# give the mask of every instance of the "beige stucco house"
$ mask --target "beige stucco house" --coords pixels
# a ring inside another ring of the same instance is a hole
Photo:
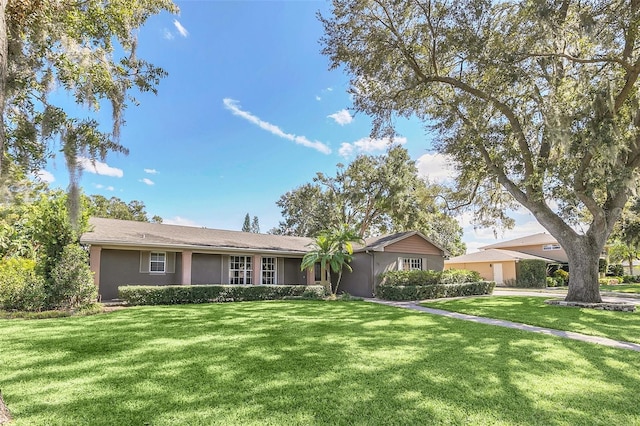
[[[484,246],[479,249],[483,250],[494,249],[509,250],[528,254],[551,260],[558,263],[568,263],[568,258],[566,252],[554,237],[546,233],[540,233],[528,236]]]
[[[312,238],[274,235],[98,218],[90,218],[90,231],[82,235],[80,242],[89,247],[91,268],[102,301],[118,298],[118,285],[166,285],[227,284],[250,285],[279,284],[313,284],[320,278],[315,270],[300,271],[301,260],[312,242]],[[442,270],[447,253],[418,232],[406,232],[369,239],[355,248],[352,273],[345,271],[340,289],[354,295],[368,297],[373,296],[380,272],[397,269],[431,269]]]
[[[483,279],[493,281],[498,285],[503,285],[517,279],[517,263],[521,260],[527,259],[542,260],[548,263],[564,264],[568,262],[567,254],[554,237],[545,233],[541,233],[481,247],[480,251],[455,257],[445,261],[444,269],[467,269],[479,272]]]

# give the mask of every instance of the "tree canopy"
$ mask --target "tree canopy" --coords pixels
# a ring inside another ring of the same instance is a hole
[[[131,94],[131,89],[155,92],[155,87],[166,72],[136,56],[136,32],[150,16],[163,11],[178,12],[170,0],[111,1],[97,0],[33,0],[7,1],[0,1],[0,113],[3,122],[0,128],[0,173],[4,168],[7,159],[28,171],[40,169],[48,157],[55,154],[53,148],[58,141],[70,174],[71,198],[77,200],[79,192],[77,182],[81,170],[77,157],[83,156],[91,160],[102,159],[111,151],[126,153],[127,149],[119,143],[120,128],[124,122],[124,111],[128,103],[137,103]],[[68,92],[79,106],[86,108],[87,116],[79,116],[55,103],[51,95],[54,90]],[[112,112],[112,126],[109,132],[91,115],[106,104],[110,104]]]
[[[320,17],[325,29],[323,52],[330,57],[333,67],[343,67],[351,77],[350,84],[356,109],[374,117],[373,134],[393,134],[393,121],[396,116],[417,117],[436,133],[437,150],[452,157],[457,167],[457,191],[473,200],[478,221],[504,217],[504,209],[517,203],[527,208],[567,251],[571,273],[567,300],[600,302],[597,261],[631,190],[637,187],[640,162],[640,114],[638,91],[640,68],[640,1],[488,1],[484,0],[395,2],[388,0],[333,0],[332,16]],[[575,231],[581,209],[589,212],[582,232]]]
[[[155,216],[150,220],[148,216],[144,202],[136,200],[133,200],[128,203],[117,197],[112,197],[108,199],[101,195],[89,195],[86,200],[85,205],[90,215],[102,218],[107,218],[148,222],[152,221],[158,223],[162,222],[161,216]]]
[[[339,229],[345,225],[356,232],[361,238],[389,233],[416,230],[420,231],[454,255],[464,253],[465,247],[461,240],[462,230],[454,218],[446,214],[443,204],[437,201],[440,188],[419,178],[417,170],[406,149],[392,145],[386,154],[378,156],[359,155],[347,167],[339,163],[335,177],[317,173],[312,183],[305,184],[281,196],[277,203],[284,219],[275,232],[286,235],[315,236],[328,229]]]

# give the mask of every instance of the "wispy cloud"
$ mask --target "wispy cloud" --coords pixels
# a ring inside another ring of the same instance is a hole
[[[328,118],[332,118],[335,122],[342,126],[349,124],[353,121],[353,117],[349,112],[348,110],[344,109],[343,109],[333,114],[329,115],[328,114]]]
[[[277,126],[268,122],[264,121],[250,113],[241,109],[239,105],[238,101],[228,98],[224,98],[223,102],[226,108],[236,115],[258,126],[262,129],[276,136],[292,141],[296,143],[316,150],[325,154],[331,154],[331,149],[325,144],[318,141],[309,141],[306,137],[288,133],[286,133]]]
[[[155,184],[156,183],[147,178],[142,178],[144,179],[140,179],[139,181],[147,185],[151,186]]]
[[[189,33],[183,25],[176,19],[174,19],[173,23],[176,29],[179,33],[181,36],[186,38],[189,34]]]
[[[49,172],[45,170],[41,169],[33,173],[32,176],[41,181],[47,183],[51,183],[55,181],[55,178],[52,173]]]
[[[113,191],[116,189],[112,186],[105,186],[101,184],[95,184],[95,187],[98,189],[104,189],[108,191]]]
[[[437,153],[428,153],[421,156],[416,162],[416,167],[420,176],[427,178],[431,181],[438,183],[442,183],[453,182],[455,175],[455,169],[453,166],[451,158],[445,155]]]
[[[173,33],[169,30],[165,28],[164,27],[163,34],[163,38],[167,40],[173,40],[175,37]]]
[[[90,173],[106,176],[122,178],[124,174],[122,170],[114,167],[112,167],[105,163],[101,162],[97,160],[93,161],[91,159],[83,157],[78,157],[77,160],[80,166],[84,170]]]
[[[152,169],[146,168],[144,170],[145,173],[155,175],[155,174],[159,174],[159,173],[156,169]]]
[[[318,95],[315,96],[316,101],[321,101],[322,99],[322,97]]]
[[[358,140],[352,143],[342,143],[338,153],[344,157],[349,157],[355,154],[366,154],[384,151],[392,144],[403,145],[408,141],[405,137],[398,137],[391,139],[390,138],[374,139],[367,137]]]

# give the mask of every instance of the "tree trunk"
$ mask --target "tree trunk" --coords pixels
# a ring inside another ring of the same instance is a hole
[[[599,260],[602,247],[594,243],[592,239],[585,236],[576,236],[578,237],[568,238],[563,242],[559,241],[567,253],[569,262],[569,284],[568,291],[565,301],[593,303],[598,303],[602,302],[599,287]]]
[[[327,266],[325,262],[321,262],[321,283],[329,293],[332,293],[331,289],[331,285],[329,281],[327,279]]]
[[[6,9],[8,0],[0,0],[0,121],[0,176],[4,165],[4,155],[6,148],[5,113],[6,95],[6,85],[8,70],[8,30],[6,16]]]
[[[628,259],[629,265],[629,275],[632,276],[633,276],[633,256],[630,255]]]

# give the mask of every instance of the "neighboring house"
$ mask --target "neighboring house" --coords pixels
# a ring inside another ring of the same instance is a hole
[[[552,260],[558,263],[567,263],[568,259],[567,254],[554,237],[546,233],[540,233],[532,235],[485,246],[479,248],[482,250],[494,249],[509,250],[528,254]]]
[[[117,299],[117,287],[122,285],[217,284],[238,284],[249,285],[272,284],[315,284],[317,274],[313,269],[300,271],[301,260],[314,239],[302,237],[283,236],[109,219],[90,218],[90,230],[81,236],[81,243],[89,246],[91,267],[101,300]],[[373,296],[379,273],[394,269],[429,269],[442,270],[445,252],[418,232],[406,232],[367,240],[364,246],[357,246],[352,264],[353,273],[344,272],[340,289],[354,295]]]
[[[640,275],[640,260],[636,259],[635,258],[632,262],[632,267],[630,271],[629,265],[629,261],[627,260],[623,261],[621,264],[625,273],[626,274],[635,276]]]
[[[488,249],[469,254],[458,256],[445,261],[445,269],[464,269],[477,271],[484,280],[493,281],[499,286],[517,280],[517,263],[521,260],[527,259],[542,260],[548,263],[553,263],[556,261],[516,251],[500,249],[492,249]]]

